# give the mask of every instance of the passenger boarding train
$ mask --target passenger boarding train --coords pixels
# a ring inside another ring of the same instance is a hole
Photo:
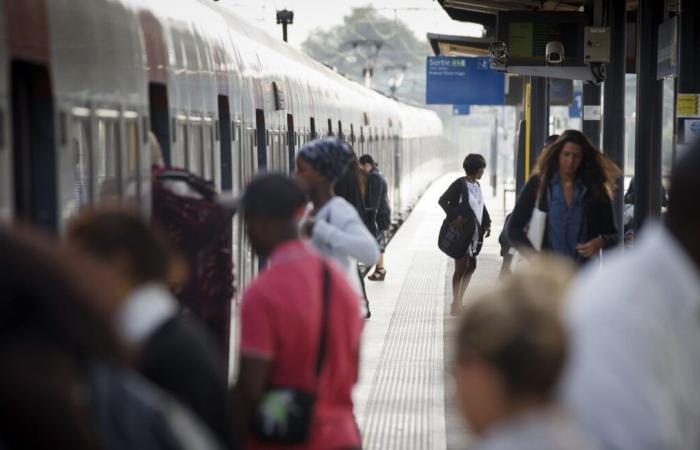
[[[443,172],[444,162],[456,159],[443,134],[441,121],[434,112],[402,104],[349,80],[284,43],[268,35],[211,0],[0,0],[0,217],[24,219],[59,232],[80,207],[116,195],[138,205],[146,214],[150,209],[151,132],[156,137],[166,164],[189,169],[213,181],[219,189],[237,195],[256,171],[292,172],[296,149],[312,138],[334,134],[351,142],[357,154],[371,153],[386,177],[395,222],[403,218],[429,182]],[[234,228],[236,279],[245,283],[254,274],[254,262],[239,220]]]

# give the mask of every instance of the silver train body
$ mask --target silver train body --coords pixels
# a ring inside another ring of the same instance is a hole
[[[115,195],[135,203],[147,214],[150,209],[150,170],[152,159],[149,130],[157,136],[164,158],[171,166],[184,167],[213,180],[219,189],[238,195],[257,170],[291,172],[296,150],[314,136],[337,135],[352,143],[357,154],[372,153],[387,179],[395,222],[403,218],[428,184],[443,171],[445,161],[454,161],[456,156],[442,133],[442,123],[434,112],[399,103],[349,80],[267,34],[210,0],[0,0],[0,218],[21,218],[60,232],[80,207]],[[238,219],[234,227],[235,263],[239,288],[254,275],[256,265]]]

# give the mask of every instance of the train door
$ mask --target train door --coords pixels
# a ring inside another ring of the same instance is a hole
[[[287,114],[287,140],[288,162],[289,172],[292,173],[295,171],[295,153],[296,135],[295,133],[293,115],[291,114]]]
[[[232,124],[230,114],[229,97],[220,95],[218,98],[218,127],[217,127],[220,146],[221,172],[221,191],[233,191],[233,176],[234,170],[233,166],[232,143]]]
[[[52,86],[49,72],[46,66],[18,61],[13,61],[11,67],[11,88],[14,179],[14,200],[16,217],[55,232],[58,227],[57,205],[56,146],[54,135],[54,110]]]
[[[265,125],[264,111],[261,109],[256,109],[256,134],[258,165],[258,170],[262,172],[266,171],[268,166],[267,155],[267,131]]]
[[[149,102],[150,128],[157,140],[161,150],[163,163],[167,166],[171,165],[170,129],[169,108],[168,94],[166,85],[158,83],[149,83]]]

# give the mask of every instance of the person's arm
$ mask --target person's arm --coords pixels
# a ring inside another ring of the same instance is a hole
[[[265,393],[268,384],[269,370],[271,366],[271,361],[267,359],[254,357],[242,356],[240,362],[238,381],[233,391],[233,402],[236,407],[237,414],[233,417],[236,422],[236,434],[243,437],[247,434],[256,410]]]
[[[483,216],[482,219],[482,223],[484,231],[484,237],[489,237],[491,233],[491,220],[490,215],[486,206],[484,206]]]
[[[453,214],[455,208],[459,205],[461,194],[461,188],[460,183],[463,179],[459,179],[452,183],[439,199],[438,202],[447,215]]]
[[[270,368],[274,359],[275,337],[277,330],[273,322],[273,316],[269,310],[265,296],[261,294],[259,289],[255,288],[246,293],[243,299],[241,309],[241,331],[239,373],[238,380],[233,390],[234,405],[236,409],[235,422],[237,435],[242,438],[248,434],[251,421],[263,397],[268,386]]]
[[[349,255],[366,265],[374,265],[378,260],[380,255],[377,243],[353,208],[334,208],[332,211],[334,224],[318,219],[313,226],[312,235],[313,239],[331,247],[335,251],[339,251]]]
[[[533,209],[535,205],[539,183],[539,181],[536,177],[532,177],[524,187],[517,200],[510,218],[507,225],[507,238],[513,247],[528,249],[534,252],[534,247],[528,238],[525,230],[532,216]]]

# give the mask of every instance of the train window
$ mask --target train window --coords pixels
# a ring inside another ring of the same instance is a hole
[[[316,138],[315,119],[316,118],[311,117],[310,120],[310,135],[311,139],[315,139]]]
[[[203,132],[201,123],[191,123],[189,129],[189,136],[187,154],[187,168],[192,172],[199,175],[203,175],[202,171],[203,167],[203,163],[202,159],[203,153]]]
[[[94,178],[95,182],[95,191],[98,199],[103,200],[118,197],[121,192],[119,161],[118,157],[119,153],[119,122],[114,119],[99,119],[97,123],[97,150],[95,156]]]
[[[82,206],[91,202],[92,196],[92,187],[90,183],[92,162],[91,145],[90,118],[73,116],[72,121],[72,131],[71,135],[74,170],[73,168],[74,177],[73,195],[76,212]]]
[[[124,196],[137,202],[140,196],[139,173],[139,155],[138,132],[138,122],[135,120],[128,120],[126,123],[126,151],[123,165],[124,169]]]
[[[340,139],[344,139],[344,136],[342,127],[342,123],[339,119],[338,124],[338,136]]]
[[[214,180],[214,169],[215,165],[214,160],[214,146],[212,140],[212,128],[211,124],[205,124],[201,131],[202,135],[203,177],[207,180]]]
[[[333,136],[332,121],[331,119],[328,119],[328,136]]]

